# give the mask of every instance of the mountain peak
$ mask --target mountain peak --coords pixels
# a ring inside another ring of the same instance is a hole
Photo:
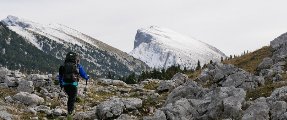
[[[198,40],[189,37],[181,34],[170,29],[157,26],[151,26],[147,28],[142,28],[138,30],[135,38],[134,45],[134,50],[132,50],[130,54],[139,59],[147,63],[151,67],[160,68],[164,68],[168,67],[172,65],[181,65],[185,67],[191,68],[196,66],[198,60],[200,60],[203,64],[208,62],[211,60],[215,61],[219,61],[221,57],[226,57],[225,54],[220,51],[214,47]]]
[[[157,37],[169,38],[171,34],[168,33],[174,33],[173,31],[166,28],[161,27],[157,26],[151,26],[147,28],[142,28],[137,30],[137,32],[134,43],[134,48],[138,47],[141,43],[149,43],[154,40],[160,40],[156,38],[159,38]]]
[[[32,26],[25,20],[18,17],[12,15],[8,15],[7,18],[6,18],[0,21],[3,23],[8,26],[18,26],[24,28]]]
[[[141,43],[146,43],[155,42],[159,44],[163,44],[175,47],[190,47],[189,45],[191,44],[195,46],[202,46],[202,44],[206,44],[200,41],[184,35],[167,28],[156,26],[151,26],[147,28],[142,28],[138,30],[136,35],[134,44],[134,48],[138,47]],[[187,46],[185,45],[190,44]]]

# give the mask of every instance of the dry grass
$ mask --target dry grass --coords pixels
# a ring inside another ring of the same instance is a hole
[[[257,88],[253,90],[248,90],[246,96],[246,100],[254,100],[260,97],[269,97],[273,91],[277,88],[279,88],[287,85],[287,81],[272,83],[271,83],[270,79],[269,81],[270,82],[265,85]]]
[[[142,114],[141,118],[142,116],[146,116],[150,115],[149,107],[150,109],[150,107],[157,108],[161,108],[163,105],[169,94],[169,92],[163,92],[165,93],[161,93],[159,97],[155,100],[154,100],[150,98],[149,98],[145,100],[143,100],[143,106],[140,110],[140,111]]]
[[[0,99],[3,99],[7,96],[11,96],[16,94],[18,92],[14,89],[16,88],[2,88],[0,91]]]
[[[149,82],[148,84],[144,85],[143,89],[144,88],[145,89],[152,90],[156,90],[159,85],[159,83],[154,81]]]
[[[197,70],[193,72],[184,73],[189,77],[187,78],[194,79],[200,76],[200,75],[202,71],[201,70]]]
[[[262,48],[250,53],[244,55],[239,57],[234,58],[230,60],[226,60],[222,62],[224,63],[229,64],[232,64],[247,71],[251,73],[255,73],[256,71],[257,66],[260,64],[265,57],[270,57],[272,54],[271,47],[269,46],[264,46],[266,47],[262,47]]]
[[[247,71],[251,73],[256,74],[257,70],[256,72],[257,67],[262,61],[264,58],[273,56],[272,55],[272,48],[269,46],[264,46],[266,47],[262,47],[262,48],[250,53],[246,54],[242,56],[238,57],[228,60],[223,61],[223,63],[228,64],[232,64]],[[265,83],[265,85],[259,87],[253,90],[248,90],[246,96],[246,100],[254,100],[260,97],[269,97],[274,90],[283,86],[287,85],[287,81],[280,82],[276,83],[273,83],[272,80],[268,80],[268,78]],[[286,74],[282,74],[284,80],[285,79],[286,81],[287,76]]]
[[[87,97],[85,97],[90,99],[86,99],[86,104],[90,104],[91,106],[95,106],[99,104],[99,103],[104,101],[116,95],[116,93],[114,92],[96,92],[95,90],[87,93]],[[83,104],[83,102],[79,103],[82,104]],[[86,98],[81,98],[84,99]]]

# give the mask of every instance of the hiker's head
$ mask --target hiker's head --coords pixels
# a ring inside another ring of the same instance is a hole
[[[79,63],[80,62],[80,58],[78,54],[73,52],[68,52],[66,56],[65,62],[70,62]]]

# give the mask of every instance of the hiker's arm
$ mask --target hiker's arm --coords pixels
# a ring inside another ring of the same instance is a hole
[[[58,76],[59,84],[62,85],[63,85],[63,76],[61,75]]]
[[[90,79],[89,78],[88,76],[81,65],[79,64],[78,64],[80,76],[86,80]]]
[[[61,87],[62,87],[63,83],[63,78],[64,66],[62,64],[59,69],[58,81]]]

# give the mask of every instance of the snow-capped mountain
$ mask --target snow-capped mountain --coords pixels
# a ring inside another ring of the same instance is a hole
[[[198,59],[202,64],[207,63],[211,60],[215,61],[219,61],[222,57],[226,57],[226,55],[216,48],[212,46],[200,41],[186,36],[165,28],[154,26],[150,26],[152,27],[139,29],[137,32],[134,43],[134,49],[129,54],[141,60],[153,68],[166,68],[173,65],[181,65],[182,67],[193,68],[197,65]]]
[[[39,58],[39,56],[35,56],[33,52],[40,52],[39,54],[46,56],[48,60],[53,60],[59,63],[46,63],[49,64],[54,64],[54,67],[50,69],[57,69],[55,64],[58,64],[58,66],[62,63],[66,53],[70,51],[75,51],[81,55],[81,64],[84,64],[88,70],[91,74],[100,75],[106,75],[110,73],[117,75],[125,75],[129,74],[133,72],[141,72],[141,70],[149,69],[147,65],[141,61],[136,59],[128,54],[106,44],[102,42],[69,27],[59,24],[53,24],[45,25],[37,23],[24,19],[19,18],[14,16],[9,16],[0,22],[0,39],[1,41],[0,50],[4,51],[2,53],[4,57],[3,58],[1,54],[2,59],[0,63],[1,64],[9,67],[8,63],[15,63],[15,68],[20,69],[21,66],[25,66],[28,61],[23,62],[10,58],[12,55],[6,55],[7,58],[5,58],[5,54],[10,51],[14,51],[14,54],[18,54],[22,51],[25,56],[24,57],[30,56],[30,62],[33,62]],[[12,50],[13,46],[19,46],[18,50]],[[27,47],[20,47],[25,44]],[[34,50],[26,49],[28,47]],[[12,60],[9,61],[7,60],[8,58]],[[26,43],[22,43],[25,41]]]

